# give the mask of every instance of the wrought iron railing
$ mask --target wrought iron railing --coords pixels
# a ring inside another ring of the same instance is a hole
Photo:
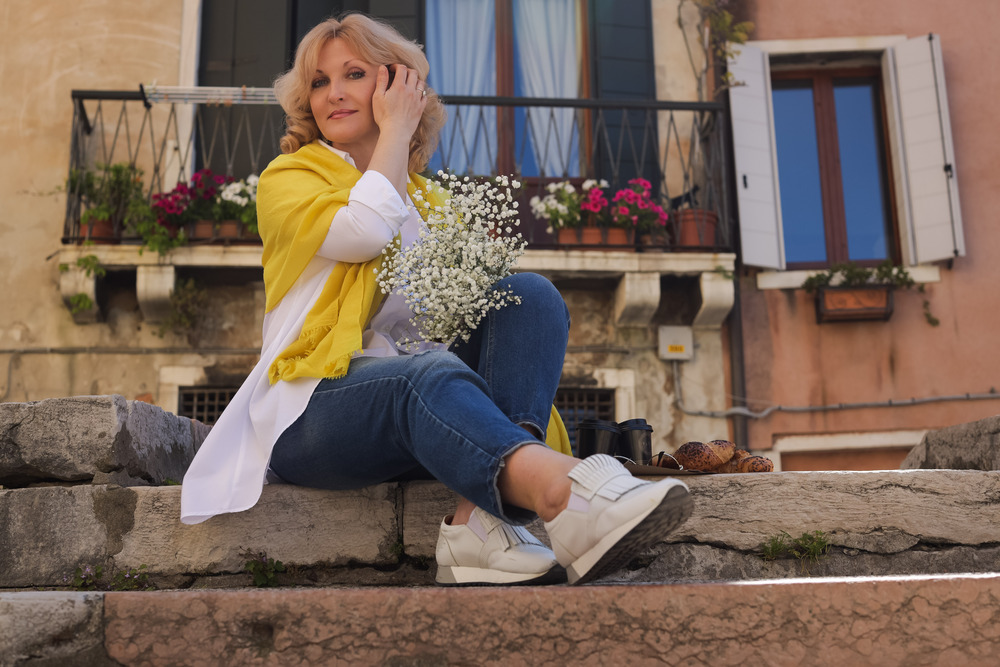
[[[676,251],[687,233],[680,227],[688,209],[710,212],[696,217],[694,250],[728,250],[732,248],[732,217],[728,197],[729,149],[724,105],[717,103],[447,96],[444,100],[450,116],[430,167],[478,175],[515,174],[523,181],[522,231],[533,248],[556,247],[556,236],[546,231],[547,221],[534,219],[526,202],[556,179],[579,183],[588,178],[608,180],[611,194],[639,176],[651,182],[654,195],[671,213],[665,233],[652,238],[657,249]],[[283,114],[269,89],[153,87],[136,91],[75,91],[64,243],[78,242],[84,235],[79,224],[83,205],[73,174],[102,165],[125,163],[140,172],[145,197],[168,190],[200,168],[238,178],[260,173],[279,151],[278,143],[283,131]],[[115,238],[128,238],[128,230],[116,229]]]

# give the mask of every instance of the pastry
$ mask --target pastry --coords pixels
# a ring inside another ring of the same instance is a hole
[[[707,443],[693,441],[681,445],[673,456],[686,470],[707,471],[714,471],[732,458],[735,450],[735,445],[731,442],[724,440],[714,440]]]

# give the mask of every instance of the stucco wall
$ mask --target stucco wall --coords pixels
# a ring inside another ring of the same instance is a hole
[[[888,323],[848,323],[816,325],[812,298],[801,290],[757,290],[752,274],[741,279],[747,388],[751,408],[759,410],[775,404],[794,406],[893,400],[991,391],[1000,376],[1000,357],[995,352],[1000,317],[995,286],[1000,280],[1000,238],[995,221],[999,177],[995,165],[996,109],[1000,99],[1000,71],[996,66],[994,28],[1000,18],[1000,5],[993,0],[968,0],[960,4],[929,0],[843,0],[833,3],[792,0],[758,0],[743,3],[748,18],[756,23],[755,40],[901,35],[916,37],[932,32],[941,35],[967,254],[941,270],[941,281],[927,285],[925,296],[912,291],[896,291],[896,310]],[[1000,412],[1000,400],[989,400],[806,414],[777,413],[748,425],[753,447],[769,447],[780,435],[931,428],[969,421]],[[924,296],[941,325],[931,327],[921,314]]]

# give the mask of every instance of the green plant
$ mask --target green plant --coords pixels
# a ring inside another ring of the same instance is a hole
[[[151,587],[146,565],[142,564],[136,569],[129,568],[117,571],[112,579],[110,586],[110,590],[119,591],[126,591],[145,590]]]
[[[729,87],[740,85],[725,68],[727,61],[739,53],[738,46],[745,44],[754,28],[754,23],[747,21],[737,21],[727,7],[729,0],[680,0],[677,9],[677,21],[697,85],[698,98],[705,101]],[[693,23],[687,19],[692,16],[696,19]],[[714,74],[711,83],[708,74]]]
[[[240,555],[246,559],[244,570],[251,575],[254,587],[274,587],[277,583],[276,579],[278,573],[283,573],[287,570],[282,562],[268,557],[264,551],[254,552],[250,550],[245,550]]]
[[[97,164],[97,174],[88,170],[72,173],[67,187],[71,192],[76,191],[80,193],[81,200],[88,206],[81,216],[81,224],[87,224],[93,221],[104,220],[110,221],[117,237],[128,223],[136,202],[145,202],[142,181],[143,171],[135,166],[125,162],[112,164]]]
[[[807,573],[810,565],[818,562],[828,554],[830,544],[824,532],[820,530],[804,533],[799,538],[793,538],[787,532],[783,531],[767,539],[761,546],[761,558],[766,561],[771,561],[790,556],[799,560],[803,571]]]
[[[896,288],[907,289],[916,288],[919,293],[924,294],[926,289],[923,284],[918,285],[903,266],[894,265],[888,258],[876,267],[862,267],[853,262],[839,263],[824,271],[811,275],[800,286],[809,293],[815,293],[820,287],[862,287],[866,285],[888,285]],[[923,298],[923,313],[926,320],[931,326],[938,326],[941,322],[931,313],[929,300]]]
[[[192,277],[184,281],[178,283],[170,295],[170,312],[158,330],[158,334],[161,338],[169,331],[180,333],[188,332],[194,328],[202,312],[207,304],[208,296],[207,290],[199,286]]]
[[[69,583],[74,590],[83,591],[90,591],[97,590],[101,583],[103,576],[103,567],[99,565],[94,567],[88,565],[77,567],[72,578]]]
[[[141,238],[143,243],[140,253],[147,249],[157,252],[160,256],[164,256],[173,249],[187,243],[187,238],[183,228],[176,228],[164,223],[158,218],[151,205],[144,200],[136,200],[130,209],[129,222],[129,230]]]
[[[74,590],[83,591],[108,590],[115,591],[126,591],[145,590],[152,587],[147,570],[147,565],[143,564],[136,568],[126,568],[115,572],[110,581],[106,581],[104,577],[104,568],[100,565],[94,566],[88,565],[77,567],[72,577],[64,577],[62,581]]]
[[[76,314],[90,310],[95,306],[93,299],[87,294],[82,292],[71,295],[69,305],[71,314]]]

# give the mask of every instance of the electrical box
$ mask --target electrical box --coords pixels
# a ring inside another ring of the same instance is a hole
[[[692,327],[682,326],[660,326],[658,334],[658,354],[661,359],[668,360],[692,360],[694,351]]]

